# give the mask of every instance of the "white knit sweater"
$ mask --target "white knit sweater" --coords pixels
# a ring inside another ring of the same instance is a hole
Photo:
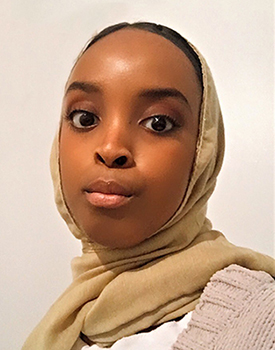
[[[227,268],[214,274],[210,281],[206,287],[188,325],[187,329],[180,334],[177,341],[172,348],[174,350],[275,350],[275,281],[271,276],[264,272],[252,271],[236,265],[232,265]]]

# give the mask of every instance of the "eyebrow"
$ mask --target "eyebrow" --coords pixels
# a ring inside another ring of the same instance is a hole
[[[151,98],[156,100],[160,100],[168,97],[172,97],[180,100],[189,106],[189,103],[186,97],[178,90],[174,88],[153,88],[151,89],[146,89],[142,91],[141,92],[139,95],[140,97]]]
[[[142,90],[139,94],[139,97],[147,98],[156,100],[160,100],[168,97],[172,97],[180,100],[185,104],[186,104],[190,107],[189,103],[186,97],[178,90],[174,88],[148,88],[150,89],[146,89]],[[74,81],[76,82],[71,83],[67,89],[65,93],[66,96],[70,91],[79,90],[89,94],[90,93],[96,92],[100,92],[102,90],[99,84],[95,83],[84,82],[78,81]]]
[[[86,93],[99,92],[101,91],[101,89],[99,85],[95,83],[91,83],[85,82],[76,81],[72,83],[71,83],[67,89],[66,90],[65,95],[66,95],[71,91],[80,90]]]

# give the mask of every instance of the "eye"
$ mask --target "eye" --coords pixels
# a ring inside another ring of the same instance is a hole
[[[91,128],[99,124],[99,119],[94,113],[82,110],[76,110],[69,114],[68,118],[70,120],[74,127],[79,128],[83,128],[81,129],[87,128]]]
[[[156,115],[154,116],[153,116],[144,120],[141,124],[148,129],[153,131],[157,133],[163,133],[167,132],[171,130],[175,127],[177,126],[177,124],[170,116],[162,115]]]

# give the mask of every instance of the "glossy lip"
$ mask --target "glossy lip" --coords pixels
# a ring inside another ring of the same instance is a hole
[[[113,180],[98,179],[87,186],[83,191],[89,203],[96,207],[101,208],[114,209],[122,206],[128,203],[132,198],[134,194],[133,190],[129,186],[120,184]]]

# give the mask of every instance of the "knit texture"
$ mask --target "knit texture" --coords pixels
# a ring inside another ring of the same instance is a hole
[[[262,271],[252,271],[237,265],[230,265],[230,266],[214,274],[210,281],[206,287],[188,325],[188,328],[181,333],[172,349],[173,350],[269,350],[275,350],[275,281],[270,275]]]

